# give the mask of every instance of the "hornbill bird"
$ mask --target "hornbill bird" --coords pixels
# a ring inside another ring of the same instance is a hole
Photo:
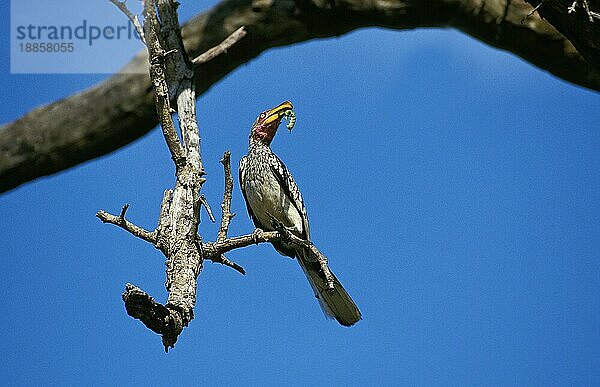
[[[240,160],[239,176],[240,184],[249,214],[257,228],[267,231],[274,230],[277,224],[281,225],[296,236],[309,242],[310,236],[308,218],[302,196],[292,176],[284,164],[270,149],[270,145],[283,118],[291,117],[288,126],[290,130],[295,120],[292,104],[287,100],[275,108],[262,112],[252,126],[249,138],[249,152]],[[288,242],[272,242],[273,246],[280,254],[297,259],[313,289],[325,314],[336,319],[342,325],[351,326],[361,319],[361,313],[352,299],[335,276],[333,276],[333,288],[329,287],[324,273],[316,255],[311,249]]]

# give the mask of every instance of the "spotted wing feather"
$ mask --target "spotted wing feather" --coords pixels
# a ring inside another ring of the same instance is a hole
[[[310,239],[310,233],[307,213],[301,193],[293,177],[283,162],[274,154],[272,154],[272,161],[270,164],[270,168],[272,172],[285,191],[288,197],[300,214],[301,214],[303,226],[303,231],[302,238],[308,240]]]

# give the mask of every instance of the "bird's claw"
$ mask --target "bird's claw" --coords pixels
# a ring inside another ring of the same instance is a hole
[[[281,222],[275,219],[272,221],[272,225],[274,229],[282,234],[285,238],[290,239],[291,239],[291,235],[295,234],[294,233],[294,228],[292,227],[287,227]]]
[[[259,244],[259,240],[260,236],[263,232],[263,230],[259,228],[257,228],[252,232],[251,236],[253,241],[257,246]]]
[[[268,212],[267,211],[267,215],[270,217],[271,221],[271,226],[272,226],[274,230],[278,231],[286,236],[290,234],[292,229],[287,227],[280,221],[274,216]]]

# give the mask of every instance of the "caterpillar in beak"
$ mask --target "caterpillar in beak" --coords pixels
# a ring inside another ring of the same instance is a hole
[[[291,131],[293,128],[295,124],[296,120],[296,115],[294,111],[292,110],[286,110],[284,114],[285,114],[284,117],[288,122],[286,126],[289,131]]]

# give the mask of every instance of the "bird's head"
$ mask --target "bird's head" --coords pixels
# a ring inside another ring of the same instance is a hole
[[[289,120],[288,129],[292,129],[295,118],[291,102],[285,101],[278,106],[260,113],[252,127],[249,140],[251,144],[259,142],[269,145],[273,139],[283,118],[294,117]]]

